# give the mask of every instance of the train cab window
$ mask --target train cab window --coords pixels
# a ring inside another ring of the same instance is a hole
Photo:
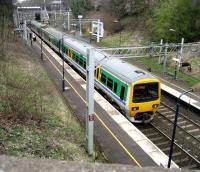
[[[114,92],[117,93],[117,87],[118,85],[116,81],[114,84]]]
[[[158,92],[159,87],[158,83],[147,83],[145,84],[138,84],[134,86],[133,95],[133,102],[135,103],[140,102],[144,102],[151,101],[155,100],[159,98],[159,90]]]
[[[101,82],[105,84],[106,82],[106,76],[103,74],[101,74]]]
[[[122,99],[124,99],[125,88],[122,84],[121,88],[120,99],[124,100]]]
[[[113,79],[112,81],[109,77],[107,80],[107,87],[112,90],[113,86]]]

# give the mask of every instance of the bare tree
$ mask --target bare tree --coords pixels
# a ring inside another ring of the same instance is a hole
[[[1,0],[0,3],[0,56],[1,58],[5,56],[6,47],[4,46],[6,46],[6,42],[8,39],[10,35],[11,28],[12,22],[12,1],[10,0]]]

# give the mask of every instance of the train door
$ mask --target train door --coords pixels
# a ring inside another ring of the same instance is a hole
[[[72,48],[68,48],[68,57],[72,58]]]
[[[96,68],[95,72],[95,76],[98,81],[100,77],[100,66],[98,67],[94,67]]]

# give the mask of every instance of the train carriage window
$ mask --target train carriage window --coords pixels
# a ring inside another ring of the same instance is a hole
[[[105,84],[106,82],[106,76],[103,74],[101,74],[101,82]]]
[[[61,48],[63,52],[64,54],[65,52],[65,48],[62,44],[62,41],[61,43]]]
[[[116,81],[114,84],[114,92],[117,93],[117,87],[118,85]]]
[[[84,69],[86,69],[86,61],[84,61],[83,64]]]
[[[72,58],[75,56],[77,55],[73,52],[72,53]]]
[[[76,56],[76,62],[79,63],[79,58],[80,57]]]
[[[122,84],[121,88],[120,99],[124,100],[122,99],[124,99],[125,88]]]
[[[83,59],[81,57],[79,63],[82,67],[83,65]]]
[[[108,88],[112,90],[113,86],[113,80],[109,78],[107,80],[107,84]]]
[[[76,60],[76,56],[73,56],[72,58],[75,62]]]
[[[68,48],[66,46],[65,48],[65,54],[69,53],[68,52]]]

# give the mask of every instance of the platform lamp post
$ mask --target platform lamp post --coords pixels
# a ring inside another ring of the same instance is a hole
[[[173,32],[179,35],[178,36],[180,39],[181,37],[181,47],[180,52],[179,61],[178,70],[181,66],[181,62],[183,57],[183,51],[184,43],[184,39],[181,35],[180,32],[176,31],[176,30],[171,28],[171,29],[168,30],[172,32]]]
[[[120,21],[116,20],[112,21],[117,24],[118,23],[120,27],[119,26],[120,31],[119,29],[120,33],[119,46],[120,48],[121,46],[122,39],[121,30],[121,26]]]
[[[178,99],[176,106],[176,111],[173,128],[172,137],[170,146],[169,157],[168,164],[168,168],[170,168],[171,164],[172,157],[173,151],[173,147],[175,139],[176,129],[177,125],[177,121],[179,113],[180,104],[181,98],[182,96],[187,94],[188,93],[193,91],[193,88],[190,88],[190,89],[182,93],[181,94]]]
[[[68,31],[70,31],[70,16],[71,10],[70,8],[67,12],[67,16],[68,20],[67,18],[68,22]]]
[[[80,32],[80,36],[82,36],[82,26],[81,19],[84,17],[82,15],[78,15],[79,22]]]
[[[63,60],[61,61],[63,62],[62,65],[62,90],[64,93],[65,89],[65,75],[64,77],[65,73],[64,68],[65,70],[64,66],[65,62],[64,61],[64,53],[63,51],[64,39],[65,34],[66,36],[65,32],[62,36],[61,41],[59,48],[59,50]]]
[[[41,45],[41,59],[43,62],[43,45],[42,32],[42,28],[40,28],[40,33]]]
[[[86,75],[86,103],[87,108],[86,119],[86,149],[89,155],[93,155],[93,150],[94,140],[93,135],[94,131],[94,78],[95,62],[93,57],[94,57],[95,52],[93,48],[91,49],[87,49],[87,58]]]

